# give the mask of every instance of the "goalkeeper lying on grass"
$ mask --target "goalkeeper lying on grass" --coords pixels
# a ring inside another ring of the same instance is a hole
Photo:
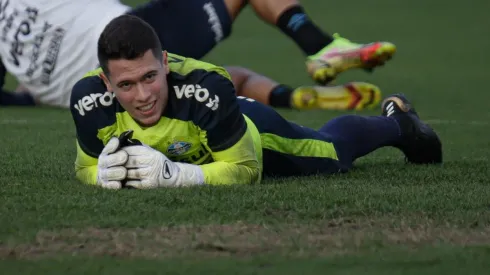
[[[90,73],[73,87],[70,106],[77,133],[77,157],[75,165],[77,179],[85,183],[115,189],[125,186],[143,189],[162,187],[174,187],[200,185],[248,184],[259,183],[263,175],[291,176],[320,173],[329,174],[348,170],[356,159],[384,146],[393,146],[402,150],[408,161],[414,163],[442,163],[441,144],[435,132],[421,121],[406,99],[400,95],[389,96],[382,104],[383,115],[368,117],[352,115],[341,116],[330,121],[317,131],[288,122],[271,108],[248,98],[236,97],[234,87],[227,72],[222,68],[207,63],[162,52],[159,40],[150,26],[138,18],[124,15],[110,21],[98,40],[98,58],[102,68]],[[132,139],[117,138],[128,131],[132,131]]]

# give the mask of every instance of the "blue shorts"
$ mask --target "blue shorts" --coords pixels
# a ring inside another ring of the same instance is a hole
[[[231,29],[232,21],[225,4],[223,0],[155,0],[142,5],[128,12],[128,14],[134,15],[144,20],[154,28],[161,41],[163,49],[176,54],[196,59],[200,59],[208,53],[222,40],[229,36]]]
[[[330,174],[347,171],[348,166],[341,163],[336,155],[335,144],[335,139],[327,134],[315,130],[310,128],[298,125],[285,119],[272,108],[258,102],[238,97],[238,102],[242,112],[244,114],[254,122],[261,136],[263,149],[263,165],[264,175],[277,176],[295,176],[317,174]]]

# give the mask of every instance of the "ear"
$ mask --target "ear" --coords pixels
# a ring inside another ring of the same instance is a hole
[[[166,50],[163,51],[162,59],[163,57],[162,63],[165,69],[165,73],[168,74],[169,74],[170,70],[168,64],[168,54]]]
[[[107,91],[112,92],[112,88],[110,82],[108,78],[104,73],[105,72],[101,72],[99,75],[99,76],[103,81],[106,87]]]

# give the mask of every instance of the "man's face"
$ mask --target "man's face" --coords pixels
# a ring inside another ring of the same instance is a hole
[[[168,86],[166,77],[169,72],[167,56],[166,52],[163,53],[163,60],[158,60],[153,54],[149,49],[142,57],[132,60],[121,59],[119,60],[109,60],[108,65],[109,75],[100,74],[108,90],[114,92],[117,99],[122,106],[137,122],[143,126],[150,126],[155,124],[159,121],[168,101]]]

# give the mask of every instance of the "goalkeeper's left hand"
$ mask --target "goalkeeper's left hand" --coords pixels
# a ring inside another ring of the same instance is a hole
[[[128,159],[125,165],[127,172],[127,179],[126,186],[130,186],[139,189],[149,189],[161,187],[177,187],[204,184],[204,176],[200,167],[196,165],[174,162],[169,159],[162,153],[146,145],[135,145],[121,148],[128,154]]]

